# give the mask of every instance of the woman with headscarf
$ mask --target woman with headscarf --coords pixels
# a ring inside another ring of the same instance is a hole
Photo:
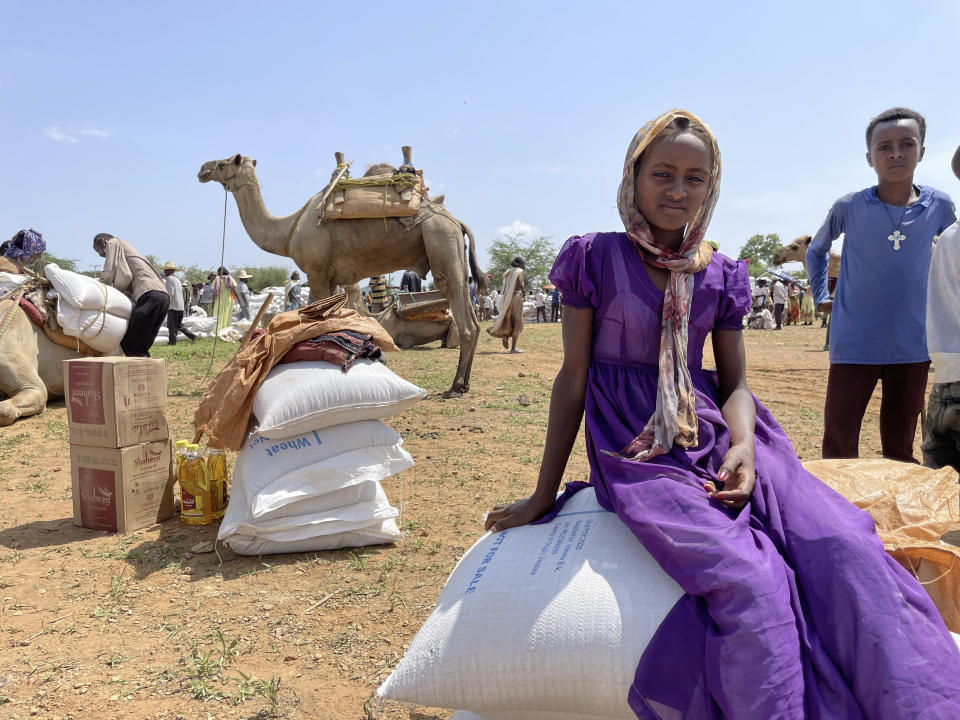
[[[0,244],[0,257],[5,257],[16,266],[18,272],[31,263],[41,257],[46,250],[46,244],[40,233],[31,228],[18,231],[11,239]]]
[[[500,297],[498,306],[499,312],[493,324],[487,331],[491,336],[501,338],[505,349],[509,348],[511,353],[519,353],[524,352],[516,347],[519,335],[523,328],[523,303],[525,292],[525,284],[524,277],[525,261],[519,256],[513,259],[510,267],[503,273],[503,292]]]
[[[234,298],[234,290],[236,282],[229,273],[228,269],[222,266],[218,269],[213,281],[213,314],[217,319],[216,329],[218,331],[231,325],[233,312]]]
[[[572,482],[556,503],[556,493],[585,412],[587,452],[598,503],[618,516],[670,576],[686,591],[646,646],[626,697],[638,718],[665,720],[730,718],[750,720],[960,718],[960,655],[933,603],[918,582],[885,552],[871,517],[806,472],[782,429],[747,388],[741,321],[752,305],[747,266],[716,253],[703,239],[719,191],[720,155],[714,135],[695,115],[675,109],[646,124],[632,139],[624,165],[618,203],[626,233],[597,233],[567,240],[549,277],[564,295],[564,361],[554,384],[542,464],[535,492],[527,499],[492,509],[485,524],[492,532],[555,515],[565,499],[586,485]],[[706,335],[711,337],[717,372],[701,368]]]

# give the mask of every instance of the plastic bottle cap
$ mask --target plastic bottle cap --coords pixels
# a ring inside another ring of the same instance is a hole
[[[187,440],[177,440],[174,445],[178,448],[182,447],[186,447],[189,444]]]
[[[188,451],[197,451],[199,448],[199,444],[192,443],[188,443],[187,446]]]

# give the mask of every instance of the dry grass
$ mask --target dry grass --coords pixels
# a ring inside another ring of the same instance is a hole
[[[402,542],[391,546],[260,558],[240,557],[221,547],[222,563],[214,553],[194,554],[189,548],[215,537],[215,527],[188,527],[174,520],[121,536],[78,528],[72,524],[66,420],[63,402],[53,402],[46,413],[0,431],[0,620],[0,717],[109,718],[124,720],[191,718],[274,718],[422,720],[447,718],[449,712],[374,701],[373,695],[431,609],[451,568],[481,533],[481,516],[491,505],[521,497],[532,489],[538,470],[552,382],[561,360],[558,325],[529,325],[520,339],[526,354],[508,355],[485,333],[480,342],[470,394],[446,400],[440,396],[452,377],[457,351],[417,348],[389,358],[391,369],[430,391],[427,400],[387,422],[402,434],[417,467],[383,483],[389,497],[401,510]],[[827,362],[820,330],[793,327],[782,332],[747,332],[751,386],[785,426],[802,458],[817,457]],[[213,341],[157,349],[169,362],[169,416],[175,437],[188,437]],[[581,436],[567,469],[567,479],[586,479],[588,472]],[[877,454],[876,406],[871,404],[862,443],[864,454]],[[236,347],[219,342],[214,372]]]

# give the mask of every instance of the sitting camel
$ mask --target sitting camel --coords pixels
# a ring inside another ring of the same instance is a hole
[[[797,238],[792,242],[779,248],[775,253],[772,261],[773,265],[778,266],[784,263],[798,261],[802,263],[805,271],[807,270],[806,263],[806,254],[813,237],[806,235]],[[841,256],[830,250],[828,265],[828,288],[832,297],[840,269]],[[823,313],[824,319],[822,327],[827,327],[827,335],[823,350],[829,350],[829,319],[831,312],[828,310]]]
[[[34,324],[15,299],[0,300],[0,395],[8,398],[0,402],[0,426],[8,426],[20,418],[42,413],[49,397],[62,397],[64,393],[62,361],[85,357],[84,353],[57,343],[50,339],[42,327]],[[1,271],[13,272],[13,268],[8,269],[0,264]]]
[[[390,335],[401,351],[438,340],[442,340],[442,348],[459,348],[460,344],[458,331],[449,312],[439,313],[434,317],[427,317],[420,319],[411,319],[402,315],[399,310],[397,302],[390,302],[388,306],[379,313],[370,313],[361,298],[358,285],[354,284],[343,288],[347,295],[346,307],[352,308],[362,315],[375,318]]]
[[[431,271],[437,288],[447,298],[461,341],[458,366],[450,391],[458,393],[468,391],[473,358],[479,338],[479,322],[470,302],[467,281],[468,269],[479,286],[485,286],[485,277],[477,265],[472,231],[436,202],[422,201],[434,212],[424,214],[423,220],[409,228],[397,218],[341,220],[322,220],[318,193],[297,211],[285,217],[272,216],[265,207],[255,172],[255,160],[239,155],[205,163],[197,175],[200,182],[217,181],[234,195],[243,225],[252,241],[266,252],[291,258],[306,274],[315,299],[321,299],[334,294],[338,285],[346,287],[365,278],[404,269],[414,269],[421,278]],[[392,166],[378,165],[370,169],[367,174],[381,173]],[[464,233],[469,240],[469,251],[465,250]]]

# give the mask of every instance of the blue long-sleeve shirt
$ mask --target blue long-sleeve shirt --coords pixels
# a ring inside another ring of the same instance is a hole
[[[833,303],[830,338],[830,363],[871,364],[900,364],[928,361],[925,330],[927,283],[933,239],[956,220],[953,203],[946,194],[927,186],[921,186],[917,202],[907,208],[882,203],[875,186],[845,196],[835,202],[808,248],[806,260],[815,302],[819,304],[828,300],[827,281],[828,253],[834,240],[843,234],[844,242],[841,265]],[[894,242],[888,239],[897,228],[903,237]]]

